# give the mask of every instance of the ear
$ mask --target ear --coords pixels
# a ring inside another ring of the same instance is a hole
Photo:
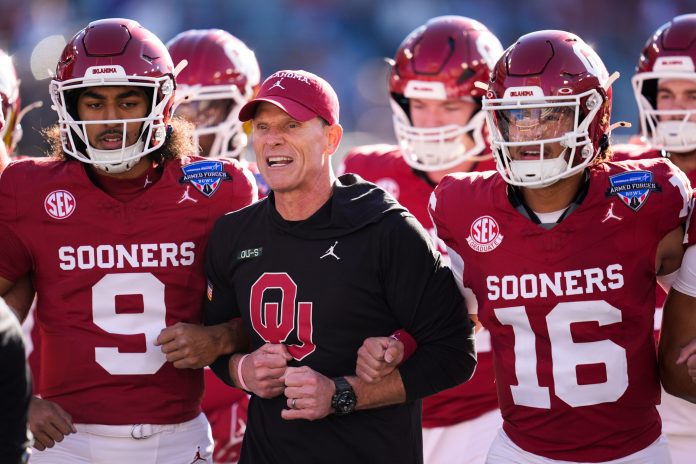
[[[327,143],[324,152],[324,154],[332,155],[338,148],[343,134],[343,130],[341,125],[337,123],[336,124],[327,126],[325,128],[327,136]]]

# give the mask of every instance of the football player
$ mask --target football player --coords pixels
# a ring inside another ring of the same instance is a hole
[[[0,144],[0,173],[11,160],[25,158],[17,154],[16,148],[22,137],[23,133],[21,122],[26,113],[34,108],[42,106],[42,102],[38,101],[22,108],[20,94],[20,84],[12,58],[4,51],[0,49],[0,113],[5,115],[6,120],[4,125],[0,124],[0,139],[4,142]],[[36,380],[39,376],[38,344],[40,344],[40,335],[38,330],[33,330],[33,312],[30,313],[22,327],[25,337],[25,347],[34,380],[33,387],[37,385]],[[11,293],[5,295],[8,305],[16,311],[22,312],[32,304],[33,291],[28,278],[14,287]]]
[[[640,159],[666,156],[687,175],[693,186],[696,180],[696,13],[676,17],[656,30],[648,39],[640,56],[632,82],[640,116],[642,144],[617,146],[614,151],[614,159]],[[690,463],[696,453],[696,406],[663,391],[661,403],[658,407],[663,423],[663,430],[667,437],[674,464]],[[658,287],[657,308],[655,322],[656,336],[659,336],[663,303],[665,298],[665,291]]]
[[[177,76],[177,93],[175,105],[175,114],[188,120],[194,124],[195,144],[200,147],[202,156],[239,158],[247,143],[247,136],[237,116],[241,107],[254,96],[260,83],[260,69],[254,53],[246,44],[228,32],[220,29],[188,30],[177,35],[166,44],[175,64],[185,59],[188,63]]]
[[[645,44],[632,80],[634,92],[640,114],[641,136],[648,149],[639,155],[632,157],[666,156],[688,175],[693,184],[696,179],[696,121],[696,29],[696,14],[686,14],[674,18],[652,34]]]
[[[439,237],[446,242],[459,285],[481,322],[491,333],[499,400],[505,424],[488,453],[489,464],[515,462],[548,463],[566,462],[665,463],[671,462],[656,406],[660,393],[652,334],[656,276],[672,273],[680,266],[683,230],[692,193],[682,172],[664,159],[652,159],[626,163],[607,163],[610,131],[618,124],[610,125],[611,85],[617,74],[610,76],[598,55],[578,36],[564,31],[539,31],[523,36],[502,55],[491,75],[483,105],[491,130],[491,142],[498,173],[458,173],[444,179],[435,190],[429,206]]]
[[[427,212],[428,200],[433,189],[444,176],[452,172],[496,169],[490,152],[481,104],[484,91],[474,85],[476,81],[487,81],[493,66],[503,51],[499,40],[480,22],[461,16],[441,16],[430,20],[410,33],[402,43],[390,63],[389,88],[395,132],[399,145],[374,145],[358,147],[351,150],[344,161],[341,171],[357,174],[388,191],[415,216],[437,242],[431,219]],[[475,376],[468,382],[423,400],[423,443],[425,463],[483,463],[488,449],[502,422],[498,408],[488,331],[482,330],[477,333],[478,364]],[[439,249],[446,256],[446,249],[441,243]]]
[[[237,117],[241,107],[255,95],[260,84],[260,68],[254,53],[244,42],[226,31],[217,29],[190,30],[180,33],[166,44],[175,64],[185,59],[188,63],[177,76],[177,94],[174,109],[175,114],[189,121],[195,126],[194,135],[194,144],[199,147],[201,156],[212,157],[229,157],[237,159],[254,173],[261,198],[268,194],[268,187],[258,172],[255,163],[245,160],[243,154],[248,142],[247,130]]]
[[[17,76],[16,70],[11,57],[4,51],[0,49],[0,105],[4,114],[6,124],[4,128],[0,130],[0,138],[4,144],[8,155],[12,158],[20,158],[15,151],[16,148],[22,137],[23,133],[21,122],[24,116],[33,109],[42,106],[42,102],[38,101],[30,104],[22,109],[20,94],[20,81]]]
[[[49,91],[60,122],[47,132],[54,146],[52,159],[18,161],[7,168],[0,179],[0,224],[4,239],[0,245],[0,295],[4,295],[16,280],[30,275],[38,293],[36,318],[42,334],[40,396],[32,399],[29,421],[36,443],[32,463],[116,462],[190,463],[195,459],[212,462],[212,445],[209,426],[199,407],[203,386],[202,370],[175,369],[153,342],[163,327],[181,322],[199,323],[205,286],[202,256],[210,229],[217,217],[253,202],[257,194],[250,174],[235,161],[209,160],[196,156],[185,127],[170,117],[175,93],[175,68],[163,42],[136,22],[124,19],[108,19],[92,22],[69,41],[61,56]]]
[[[0,138],[3,146],[0,150],[0,173],[9,162],[11,153],[21,137],[21,127],[18,123],[21,102],[19,92],[19,81],[11,57],[4,51],[0,49],[0,108],[1,112],[4,117],[3,124],[0,124]]]

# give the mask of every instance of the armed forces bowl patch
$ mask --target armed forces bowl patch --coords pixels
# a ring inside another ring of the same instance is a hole
[[[630,171],[614,175],[609,176],[610,186],[606,193],[606,197],[616,196],[626,205],[636,212],[644,205],[652,191],[661,191],[661,187],[653,181],[653,173],[648,171]]]
[[[184,175],[179,181],[181,184],[187,183],[191,184],[200,192],[207,197],[211,197],[219,187],[222,181],[231,181],[232,179],[224,169],[223,163],[219,161],[209,161],[199,161],[181,167]]]
[[[490,252],[499,246],[503,239],[503,235],[500,233],[500,229],[495,219],[490,216],[483,216],[476,219],[472,224],[470,228],[470,235],[466,239],[468,244],[474,251],[481,252]]]

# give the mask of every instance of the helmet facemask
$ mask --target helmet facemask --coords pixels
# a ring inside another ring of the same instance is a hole
[[[193,86],[182,85],[178,88],[174,109],[175,114],[188,120],[194,124],[194,144],[200,148],[200,138],[213,135],[214,139],[208,153],[202,153],[202,156],[215,157],[227,157],[238,158],[247,145],[247,136],[243,129],[243,124],[239,121],[238,116],[240,109],[251,97],[251,90],[244,96],[237,87],[228,85],[208,86],[197,85]],[[211,114],[213,110],[216,114],[223,114],[222,119],[216,118]]]
[[[693,81],[696,89],[696,74],[674,71],[640,72],[632,77],[632,82],[634,93],[639,109],[642,137],[655,149],[678,153],[684,153],[696,150],[696,108],[690,109],[685,108],[681,109],[657,110],[658,90],[659,80],[678,80]]]
[[[477,161],[490,158],[481,154],[486,147],[483,130],[485,118],[481,111],[476,111],[466,125],[451,124],[437,127],[413,127],[409,117],[400,105],[392,99],[391,104],[393,112],[393,123],[397,139],[405,161],[413,168],[423,171],[437,171],[450,169],[468,160]],[[473,141],[473,146],[466,148],[471,143],[467,143],[465,137]]]
[[[51,98],[59,117],[59,128],[62,147],[65,153],[108,173],[120,173],[128,171],[143,157],[160,148],[166,140],[167,131],[165,113],[174,93],[175,84],[171,76],[153,77],[140,76],[128,78],[121,66],[101,66],[88,69],[84,78],[76,78],[63,81],[53,80],[50,89]],[[90,87],[143,87],[151,97],[149,114],[141,118],[108,120],[80,120],[71,106],[76,100],[75,95]],[[114,130],[121,133],[122,145],[120,149],[108,150],[100,150],[90,144],[87,133],[88,125],[121,125]],[[128,125],[137,123],[141,126],[135,143],[128,145]],[[109,71],[109,77],[101,77],[100,72]]]
[[[594,148],[589,132],[589,127],[603,104],[603,97],[594,89],[577,95],[559,96],[542,96],[539,88],[539,96],[491,99],[484,99],[483,107],[491,132],[491,147],[495,156],[498,170],[508,184],[530,188],[542,188],[552,184],[561,179],[570,177],[583,170],[595,157],[602,148]]]

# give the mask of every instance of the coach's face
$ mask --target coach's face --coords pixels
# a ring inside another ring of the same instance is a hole
[[[341,138],[342,130],[340,124],[329,125],[318,117],[305,121],[299,121],[273,104],[261,101],[256,111],[253,121],[253,142],[258,168],[269,187],[276,193],[284,193],[293,192],[309,194],[319,191],[324,187],[323,183],[331,180],[330,156],[337,148]]]

